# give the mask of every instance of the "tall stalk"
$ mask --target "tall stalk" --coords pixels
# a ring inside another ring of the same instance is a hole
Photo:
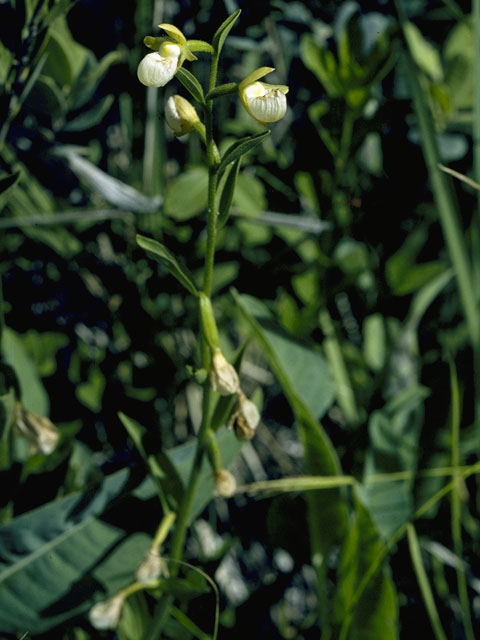
[[[202,419],[196,442],[196,449],[192,466],[186,489],[181,502],[171,545],[171,552],[170,556],[172,563],[171,575],[175,576],[178,572],[178,562],[182,556],[185,539],[190,519],[192,506],[198,486],[207,443],[210,433],[210,427],[213,405],[213,394],[208,378],[204,385],[203,394]],[[217,172],[217,164],[213,134],[213,121],[212,100],[207,100],[205,106],[205,117],[206,151],[208,170],[207,242],[204,266],[204,280],[203,291],[209,299],[211,295],[214,263],[217,219],[216,202]],[[167,618],[168,612],[173,599],[170,595],[166,594],[156,607],[152,623],[147,636],[146,640],[154,640],[159,637]],[[213,90],[216,84],[218,65],[218,53],[213,53],[212,58],[209,87],[209,91]],[[208,350],[203,349],[203,366],[207,369],[209,365],[208,358]],[[202,334],[201,342],[206,345],[206,338]]]

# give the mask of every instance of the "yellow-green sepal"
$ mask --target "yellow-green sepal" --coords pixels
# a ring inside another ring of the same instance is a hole
[[[173,25],[167,23],[163,23],[157,26],[162,29],[177,43],[181,45],[185,45],[187,41],[183,33],[178,28]]]
[[[252,72],[243,80],[239,83],[238,88],[240,95],[244,88],[245,88],[249,85],[257,81],[261,78],[275,70],[275,68],[267,67],[260,67]]]

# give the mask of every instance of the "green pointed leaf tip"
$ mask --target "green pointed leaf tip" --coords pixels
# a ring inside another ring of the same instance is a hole
[[[141,235],[137,235],[137,244],[148,253],[163,266],[193,295],[197,295],[198,293],[193,276],[185,266],[181,265],[174,255],[163,245],[159,242]]]
[[[268,130],[254,136],[249,136],[233,143],[226,151],[223,156],[219,165],[218,172],[221,173],[230,163],[235,161],[258,145],[266,137],[270,135],[270,131]]]
[[[227,36],[236,21],[240,15],[241,11],[239,8],[238,10],[231,14],[220,26],[214,36],[212,42],[213,49],[216,51],[217,55],[219,55],[224,43]]]

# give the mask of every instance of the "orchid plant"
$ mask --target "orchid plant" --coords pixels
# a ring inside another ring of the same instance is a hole
[[[137,243],[152,257],[165,266],[198,301],[201,355],[201,367],[193,373],[203,388],[202,419],[197,438],[194,460],[183,498],[177,509],[172,508],[165,496],[160,495],[164,514],[150,549],[137,571],[135,581],[109,599],[96,603],[90,612],[90,621],[97,629],[114,628],[118,623],[126,597],[141,589],[155,589],[167,572],[159,548],[173,528],[169,557],[170,575],[175,575],[182,557],[184,543],[194,498],[199,484],[202,464],[205,457],[209,459],[218,495],[232,497],[236,488],[235,478],[223,465],[215,432],[222,423],[232,427],[239,441],[251,440],[261,418],[257,407],[242,391],[236,367],[226,359],[220,347],[219,335],[211,300],[217,230],[227,222],[243,156],[269,135],[270,130],[236,141],[221,156],[213,134],[214,102],[222,97],[238,95],[242,104],[252,118],[263,125],[280,120],[286,114],[288,86],[272,85],[259,81],[275,69],[269,67],[257,68],[242,81],[217,85],[217,74],[220,56],[225,40],[240,14],[240,9],[227,18],[215,33],[211,44],[200,40],[188,40],[178,28],[170,24],[158,25],[168,35],[161,37],[146,36],[144,44],[153,51],[147,54],[139,64],[137,73],[139,81],[148,87],[161,88],[176,77],[193,99],[199,104],[203,119],[190,101],[180,95],[171,96],[165,103],[165,119],[175,136],[182,136],[192,132],[198,134],[205,145],[208,174],[207,238],[202,287],[198,288],[191,274],[164,245],[148,237],[137,235]],[[193,73],[184,68],[184,62],[196,62],[198,53],[205,53],[211,57],[209,86],[205,91]],[[157,638],[165,623],[172,600],[171,595],[164,595],[157,604],[148,638]]]

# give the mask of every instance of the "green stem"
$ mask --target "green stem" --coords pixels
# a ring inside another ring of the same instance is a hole
[[[200,479],[202,464],[209,439],[213,400],[212,396],[213,392],[207,379],[204,389],[202,419],[197,439],[197,444],[192,467],[185,492],[178,513],[177,522],[173,536],[170,556],[172,560],[172,574],[173,578],[178,572],[178,562],[182,557],[186,534],[190,520],[192,507]],[[205,137],[208,168],[208,205],[207,228],[207,245],[205,259],[203,292],[209,299],[211,295],[214,263],[217,217],[217,213],[215,204],[217,183],[218,151],[213,138],[213,100],[208,100],[205,105]],[[166,621],[173,599],[172,595],[166,594],[157,605],[146,640],[157,640]],[[209,92],[215,88],[218,68],[218,54],[213,54],[209,86]],[[203,347],[203,364],[205,368],[209,368],[209,350]],[[207,341],[202,329],[201,343],[206,347]]]
[[[453,363],[451,363],[450,370],[451,404],[450,418],[451,426],[451,463],[454,468],[459,469],[461,461],[460,446],[460,398],[457,374]],[[455,486],[451,494],[451,508],[452,512],[451,523],[451,528],[454,552],[458,558],[463,558],[463,548],[461,524],[462,509],[461,500],[461,493],[465,491],[465,484],[461,474],[457,471],[454,477]],[[465,570],[463,566],[457,566],[456,570],[459,599],[461,605],[462,619],[466,640],[475,640],[475,635],[472,623]]]
[[[182,556],[187,529],[190,521],[191,509],[199,482],[203,458],[206,446],[206,441],[208,436],[212,405],[212,391],[208,381],[205,386],[202,422],[199,430],[195,455],[185,493],[182,500],[178,514],[177,521],[173,537],[170,558],[172,562],[171,576],[176,577],[179,567],[178,562]],[[167,594],[156,607],[151,626],[145,640],[158,640],[174,597]]]
[[[415,529],[412,524],[407,524],[407,534],[410,553],[417,579],[436,640],[447,640],[447,636],[444,633],[434,599],[430,584],[425,569],[421,555],[421,551]]]

